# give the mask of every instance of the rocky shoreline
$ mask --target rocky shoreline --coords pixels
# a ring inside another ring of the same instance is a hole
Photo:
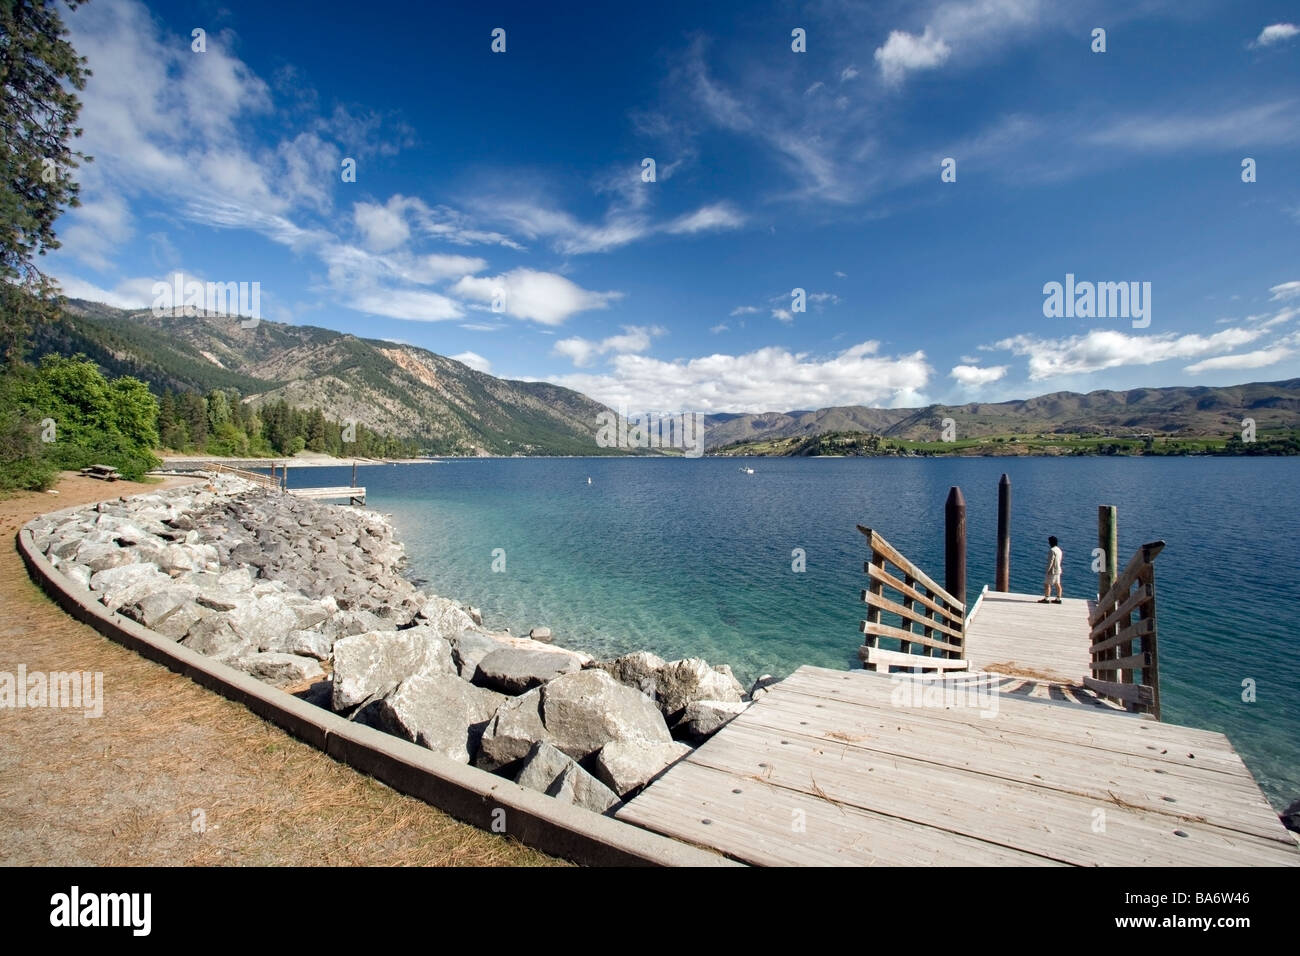
[[[224,474],[203,483],[110,501],[28,523],[35,547],[66,577],[89,589],[96,601],[169,639],[345,716],[596,813],[611,812],[742,710],[771,679],[762,677],[747,694],[727,666],[691,659],[668,662],[643,651],[604,661],[552,644],[549,630],[536,627],[528,638],[489,629],[477,609],[419,590],[404,577],[405,552],[387,519],[376,512],[294,498]]]

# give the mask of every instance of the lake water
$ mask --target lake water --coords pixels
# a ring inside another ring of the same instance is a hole
[[[1278,458],[750,459],[755,475],[743,474],[738,459],[595,459],[455,460],[431,465],[362,467],[357,471],[372,508],[392,514],[412,562],[412,574],[427,590],[481,607],[487,624],[521,633],[538,624],[552,627],[556,642],[604,657],[645,649],[669,659],[691,656],[731,665],[745,686],[761,673],[783,676],[803,664],[842,668],[857,666],[865,542],[855,525],[872,526],[937,580],[943,573],[943,505],[950,486],[960,485],[968,502],[968,597],[994,578],[997,482],[1004,471],[1013,481],[1011,590],[1040,590],[1049,533],[1059,537],[1065,556],[1063,581],[1066,597],[1094,597],[1096,576],[1090,569],[1098,503],[1118,505],[1121,568],[1141,542],[1162,539],[1168,544],[1156,563],[1163,719],[1226,732],[1277,807],[1300,796],[1300,658],[1294,647],[1300,590],[1296,567],[1300,534],[1300,460]],[[290,486],[349,484],[348,468],[290,471]],[[806,553],[806,571],[791,570],[796,547]],[[1255,682],[1255,703],[1243,702],[1243,681]]]

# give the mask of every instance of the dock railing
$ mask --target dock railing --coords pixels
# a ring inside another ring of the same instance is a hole
[[[234,475],[270,490],[280,490],[280,484],[275,478],[255,472],[232,467],[219,462],[210,462],[204,469],[216,474],[227,474]]]
[[[1083,677],[1085,686],[1102,696],[1121,702],[1127,710],[1160,718],[1154,561],[1165,546],[1164,540],[1143,544],[1106,592],[1099,597],[1090,618],[1090,675]]]
[[[965,626],[965,605],[934,581],[875,531],[859,525],[857,529],[868,538],[871,559],[863,565],[869,579],[869,587],[860,593],[867,606],[866,619],[859,625],[865,639],[858,655],[866,668],[888,673],[893,667],[923,672],[966,670],[969,664],[964,658]],[[882,613],[897,617],[898,624],[883,623]],[[879,646],[882,639],[898,642],[897,649]],[[897,576],[889,571],[889,564],[897,570]],[[891,589],[896,595],[886,595],[885,588]]]

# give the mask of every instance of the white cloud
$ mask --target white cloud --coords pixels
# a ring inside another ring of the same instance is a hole
[[[1277,23],[1265,27],[1255,41],[1255,45],[1262,47],[1273,45],[1290,39],[1300,33],[1300,27],[1290,23]]]
[[[700,232],[739,228],[744,222],[744,217],[729,204],[724,202],[702,207],[691,213],[676,218],[663,227],[664,231],[673,234],[694,234]]]
[[[1008,366],[984,367],[964,364],[953,367],[950,374],[959,384],[969,387],[975,387],[991,383],[1002,379],[1008,371]]]
[[[929,26],[920,36],[897,30],[891,32],[886,42],[874,52],[874,57],[886,82],[893,84],[900,83],[908,71],[934,68],[946,61],[951,53],[951,48],[943,39],[935,35]]]
[[[926,404],[923,391],[933,371],[921,351],[892,357],[878,355],[879,342],[867,341],[826,359],[771,346],[741,355],[715,354],[688,360],[663,361],[640,355],[619,355],[613,361],[610,375],[575,374],[555,378],[554,382],[578,390],[610,406],[626,405],[630,410],[642,409],[711,412],[756,412],[855,404],[906,406]]]
[[[840,78],[842,82],[856,78],[859,74],[859,72],[854,65],[849,65],[842,70],[841,73]]]
[[[517,318],[534,320],[546,325],[561,325],[569,316],[582,311],[606,308],[610,303],[622,297],[621,291],[597,292],[584,289],[561,275],[524,268],[519,268],[495,277],[465,276],[451,287],[451,292],[466,299],[491,305],[503,292],[502,312]]]
[[[131,310],[149,308],[154,298],[152,287],[156,281],[170,281],[170,276],[151,278],[122,279],[113,289],[105,289],[75,276],[61,274],[57,279],[62,292],[68,299],[79,299],[106,304],[118,308]]]
[[[365,313],[405,320],[422,321],[439,321],[459,318],[465,315],[460,305],[447,297],[436,293],[413,289],[369,289],[360,291],[346,303],[349,307]]]
[[[1269,291],[1272,293],[1269,301],[1280,301],[1292,298],[1300,295],[1300,280],[1294,280],[1270,287]]]
[[[1217,112],[1185,112],[1180,115],[1158,113],[1125,116],[1082,137],[1086,144],[1111,148],[1116,147],[1138,151],[1167,151],[1195,147],[1218,149],[1226,142],[1249,142],[1262,145],[1292,142],[1300,138],[1300,125],[1297,121],[1297,104],[1295,100],[1276,100],[1266,103],[1222,109]]]
[[[108,272],[112,269],[111,254],[133,235],[132,218],[125,199],[119,194],[111,191],[99,191],[96,199],[84,202],[73,211],[71,224],[60,230],[60,240],[64,250],[98,271]]]
[[[606,353],[625,354],[643,352],[649,348],[653,337],[664,334],[666,330],[657,326],[646,327],[630,326],[623,326],[623,334],[609,337],[599,341],[595,341],[578,337],[573,337],[559,340],[553,348],[553,353],[569,357],[575,366],[582,367],[590,365],[595,358]]]
[[[1230,350],[1252,341],[1264,334],[1263,330],[1232,328],[1210,335],[1165,333],[1161,335],[1134,335],[1114,330],[1094,330],[1085,334],[1059,339],[1044,339],[1022,334],[996,342],[993,348],[1010,351],[1015,355],[1028,357],[1029,379],[1036,381],[1064,375],[1085,374],[1122,366],[1153,364],[1171,359],[1188,358]]]
[[[720,323],[711,327],[709,331],[714,334],[717,334],[729,330],[729,327],[724,323]]]
[[[487,268],[486,260],[476,257],[440,254],[430,254],[417,257],[411,274],[414,281],[429,282],[449,278],[458,277],[479,272]]]
[[[772,308],[771,313],[772,317],[786,324],[791,324],[793,321],[793,315],[790,310],[783,308]]]
[[[377,314],[433,320],[462,315],[461,306],[423,286],[485,270],[485,260],[466,256],[422,255],[405,249],[416,237],[458,244],[487,243],[522,248],[506,236],[480,229],[464,215],[444,207],[431,208],[417,198],[395,195],[383,203],[357,202],[350,217],[336,215],[332,208],[344,141],[350,156],[390,155],[411,141],[410,130],[370,114],[357,119],[338,107],[330,117],[314,112],[313,92],[299,84],[287,112],[303,118],[280,138],[258,135],[274,106],[269,86],[234,53],[236,36],[209,28],[206,54],[195,55],[140,2],[121,0],[112,4],[86,4],[66,16],[74,46],[87,57],[93,73],[81,95],[82,148],[96,159],[81,169],[83,207],[71,210],[59,228],[66,254],[105,272],[131,233],[129,212],[140,199],[151,199],[178,218],[207,226],[255,232],[300,254],[318,256],[328,269],[328,285],[315,291],[333,295],[339,304]],[[339,240],[332,225],[350,218],[360,238],[358,247]],[[323,217],[331,226],[301,224],[300,216]]]
[[[755,314],[761,311],[758,307],[750,306],[738,306],[732,310],[729,314],[734,317],[735,316],[749,314]]]
[[[496,201],[480,200],[476,204],[483,216],[508,223],[527,239],[548,238],[556,250],[565,254],[582,254],[607,252],[658,234],[686,235],[739,228],[745,221],[744,216],[728,202],[712,203],[667,221],[655,223],[642,208],[644,202],[618,202],[608,210],[603,221],[597,224],[585,223],[565,212],[540,201],[508,199]],[[645,196],[644,189],[637,195]]]
[[[1276,346],[1267,349],[1263,349],[1241,354],[1222,356],[1204,360],[1186,367],[1185,371],[1191,374],[1197,374],[1208,371],[1236,369],[1251,369],[1264,367],[1275,364],[1296,354],[1296,350],[1288,347]]]
[[[1250,352],[1213,357],[1186,367],[1185,371],[1191,374],[1199,374],[1207,371],[1253,369],[1270,366],[1297,355],[1296,345],[1300,345],[1300,333],[1294,333],[1276,341],[1266,348],[1258,349]]]
[[[391,198],[388,204],[382,205],[360,202],[353,205],[354,221],[367,247],[376,252],[386,252],[406,244],[410,237],[410,230],[403,213],[403,198],[399,195]]]
[[[841,271],[837,270],[834,273],[835,276],[839,278],[847,278],[847,274]]]
[[[484,373],[491,374],[492,368],[490,361],[484,357],[472,351],[466,351],[449,357],[454,360],[458,361],[473,369]]]

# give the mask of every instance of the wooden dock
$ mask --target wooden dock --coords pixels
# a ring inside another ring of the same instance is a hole
[[[981,671],[1077,685],[1089,669],[1089,620],[1095,601],[1066,597],[1061,604],[1039,604],[1040,595],[988,591],[982,597],[965,630],[965,657],[972,671]]]
[[[346,499],[353,505],[365,505],[366,499],[366,487],[341,487],[296,488],[287,489],[287,493],[293,496],[307,499],[320,500],[327,500]]]
[[[942,586],[897,550],[876,529],[858,526],[866,540],[862,670],[845,672],[805,666],[775,685],[687,757],[673,765],[616,813],[623,819],[755,865],[1120,865],[1133,866],[1300,865],[1300,850],[1224,734],[1160,723],[1155,570],[1163,541],[1143,543],[1121,572],[1118,563],[1115,508],[1099,507],[1097,599],[1039,603],[1040,595],[1009,593],[1010,481],[1004,474],[999,486],[998,585],[966,603],[965,502],[959,488],[951,489],[945,511],[945,572]]]
[[[1300,850],[1223,734],[1162,723],[1122,711],[988,690],[1017,682],[986,678],[924,678],[859,671],[845,672],[805,666],[770,690],[684,760],[674,765],[616,814],[619,818],[757,865],[1300,865]],[[984,681],[983,692],[958,690]],[[951,707],[939,702],[948,687]]]

